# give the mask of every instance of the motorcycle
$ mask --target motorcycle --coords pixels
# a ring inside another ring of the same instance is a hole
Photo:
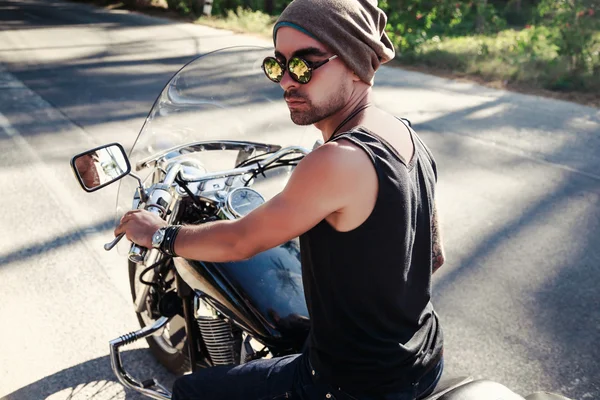
[[[273,49],[254,47],[232,47],[205,54],[189,62],[170,79],[156,100],[129,154],[119,142],[103,145],[74,156],[70,165],[84,191],[93,192],[119,180],[116,221],[129,209],[145,209],[160,216],[170,224],[200,224],[212,221],[241,218],[281,191],[294,167],[307,154],[322,143],[319,132],[313,127],[300,127],[292,123],[279,86],[268,81],[261,70],[262,59],[273,54]],[[301,352],[311,327],[302,286],[299,243],[297,238],[242,261],[222,263],[207,262],[167,256],[156,249],[147,249],[120,240],[122,235],[105,245],[107,252],[116,246],[121,253],[127,254],[132,301],[141,329],[110,340],[110,355],[113,371],[121,384],[152,399],[171,399],[170,391],[154,379],[138,380],[125,370],[120,353],[122,346],[145,338],[153,354],[168,370],[178,375],[220,365],[241,364],[264,357],[276,357]],[[426,400],[524,399],[499,383],[467,377],[444,378]],[[558,400],[567,398],[547,393],[536,393],[525,398],[529,400]]]

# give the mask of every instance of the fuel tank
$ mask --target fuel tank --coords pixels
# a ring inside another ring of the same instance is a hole
[[[175,264],[178,272],[187,284],[224,315],[240,325],[266,344],[279,347],[296,348],[300,351],[310,328],[310,324],[302,282],[299,243],[297,238],[276,247],[258,254],[247,260],[223,263],[217,263],[187,260],[182,258],[175,258]]]

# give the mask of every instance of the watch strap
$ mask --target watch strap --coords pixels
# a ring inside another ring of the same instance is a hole
[[[170,225],[165,230],[165,235],[161,244],[160,249],[162,252],[172,257],[177,257],[174,249],[175,247],[175,240],[179,232],[182,227],[181,225]]]

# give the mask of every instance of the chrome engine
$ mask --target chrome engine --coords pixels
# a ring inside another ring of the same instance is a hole
[[[204,342],[213,365],[225,365],[236,364],[239,359],[237,360],[235,348],[236,342],[230,323],[220,316],[214,308],[201,299],[197,299],[196,308],[196,319]]]

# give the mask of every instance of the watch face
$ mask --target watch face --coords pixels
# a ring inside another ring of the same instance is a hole
[[[164,237],[164,232],[165,232],[163,228],[161,228],[153,235],[152,242],[152,246],[156,248],[160,247]]]

